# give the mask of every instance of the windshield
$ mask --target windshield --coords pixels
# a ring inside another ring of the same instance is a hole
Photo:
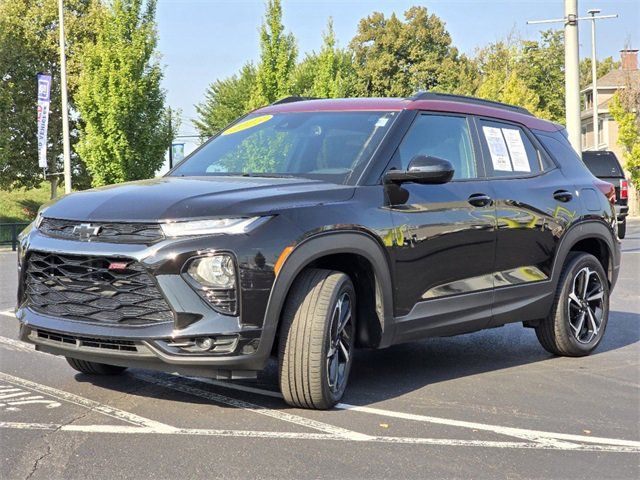
[[[268,114],[250,114],[215,137],[183,161],[170,175],[175,176],[232,175],[263,176],[288,176],[314,178],[345,185],[362,170],[388,130],[397,112],[334,111],[330,112],[292,112]]]

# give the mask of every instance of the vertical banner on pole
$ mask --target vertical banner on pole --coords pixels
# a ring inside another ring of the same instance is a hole
[[[47,152],[47,134],[50,99],[51,83],[52,79],[51,75],[38,73],[37,78],[38,89],[37,98],[37,130],[38,158],[40,168],[47,169],[47,164],[46,154]]]
[[[177,162],[181,161],[184,157],[184,148],[185,144],[183,143],[173,143],[171,149],[172,147],[173,162]]]

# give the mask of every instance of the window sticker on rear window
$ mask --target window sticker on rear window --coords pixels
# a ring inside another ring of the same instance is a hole
[[[483,126],[483,132],[488,145],[492,161],[494,171],[513,171],[509,157],[509,155],[505,141],[500,128],[485,126]]]
[[[375,127],[384,127],[387,125],[389,118],[386,116],[382,116],[384,117],[380,117],[375,124]]]
[[[518,172],[526,172],[530,173],[531,169],[528,158],[527,153],[525,149],[520,130],[514,129],[502,128],[502,134],[504,135],[513,166],[513,169]]]

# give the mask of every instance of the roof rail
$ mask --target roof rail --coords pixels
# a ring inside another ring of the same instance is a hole
[[[288,96],[283,98],[282,98],[270,104],[271,105],[277,105],[296,102],[308,100],[313,100],[318,98],[316,97],[292,96]]]
[[[420,91],[408,99],[411,100],[439,100],[483,105],[496,108],[504,109],[531,116],[534,116],[530,111],[523,107],[508,104],[500,102],[468,96],[427,91]]]

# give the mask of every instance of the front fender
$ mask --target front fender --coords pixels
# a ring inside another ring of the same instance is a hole
[[[370,263],[374,271],[376,286],[376,310],[381,330],[381,339],[378,347],[389,346],[393,336],[393,287],[390,266],[386,253],[376,240],[366,233],[358,231],[319,232],[304,240],[293,249],[282,265],[271,290],[265,315],[262,342],[268,345],[272,346],[279,327],[280,316],[285,303],[288,292],[299,273],[312,262],[328,255],[337,254],[353,254],[362,256]]]

